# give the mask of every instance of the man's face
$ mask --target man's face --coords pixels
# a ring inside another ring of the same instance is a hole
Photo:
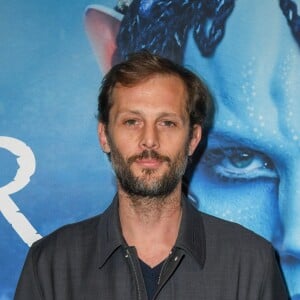
[[[201,132],[199,126],[195,126],[193,138],[189,139],[189,118],[186,109],[187,94],[184,85],[180,79],[174,76],[161,76],[157,75],[135,85],[128,87],[117,85],[112,94],[113,105],[109,115],[109,124],[106,132],[102,124],[99,125],[100,139],[103,149],[110,153],[112,164],[118,179],[119,187],[130,195],[146,197],[163,197],[171,193],[178,185],[185,171],[188,155],[192,154],[199,141]]]
[[[217,112],[215,125],[209,140],[207,149],[195,171],[190,187],[199,200],[199,209],[217,216],[240,223],[271,241],[280,254],[281,264],[290,292],[294,299],[300,299],[300,173],[299,169],[300,157],[300,138],[299,125],[300,103],[299,99],[300,73],[300,57],[299,48],[294,40],[279,8],[274,7],[274,1],[265,1],[254,4],[250,1],[237,5],[228,23],[224,39],[218,47],[214,56],[209,59],[202,57],[191,36],[189,39],[184,63],[193,67],[206,79],[215,96],[217,104]],[[249,11],[255,12],[253,19],[249,18]],[[259,4],[259,9],[253,10]]]

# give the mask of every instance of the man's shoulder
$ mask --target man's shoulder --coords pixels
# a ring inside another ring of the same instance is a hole
[[[271,243],[261,236],[249,229],[237,223],[219,218],[202,212],[200,212],[203,221],[206,239],[207,245],[218,245],[224,247],[234,248],[234,247],[240,251],[245,251],[247,248],[247,251],[260,251],[267,252],[271,251],[272,247]]]
[[[78,247],[84,247],[90,244],[94,241],[100,226],[103,214],[98,215],[78,222],[67,224],[59,228],[37,241],[32,245],[31,250],[32,255],[38,257],[42,255],[46,255],[52,253],[56,253],[57,254],[65,252],[71,252],[77,249],[78,251]]]

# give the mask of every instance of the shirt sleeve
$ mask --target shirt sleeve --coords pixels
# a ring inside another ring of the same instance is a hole
[[[267,268],[266,270],[262,288],[262,291],[260,299],[265,300],[272,300],[276,299],[279,300],[287,300],[289,299],[286,286],[278,263],[275,255],[275,251],[271,247],[271,252],[268,258]]]
[[[40,291],[37,278],[37,275],[34,268],[33,257],[33,250],[31,247],[28,253],[21,273],[17,286],[15,293],[14,300],[38,300],[43,299],[43,298]]]

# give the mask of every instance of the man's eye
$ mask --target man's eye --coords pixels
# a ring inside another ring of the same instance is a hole
[[[253,180],[259,178],[278,178],[277,173],[274,165],[272,161],[268,156],[263,153],[256,151],[252,149],[240,147],[231,147],[227,148],[208,149],[204,156],[203,162],[215,175],[224,179],[225,180]]]
[[[162,125],[166,127],[175,127],[176,125],[177,124],[173,121],[167,120],[165,120],[161,122],[161,126]]]
[[[126,126],[136,126],[138,124],[138,120],[132,119],[127,119],[129,120],[125,120],[124,123]]]

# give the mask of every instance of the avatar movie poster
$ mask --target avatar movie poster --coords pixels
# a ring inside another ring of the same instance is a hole
[[[184,1],[130,0],[25,1],[1,1],[0,24],[1,39],[0,56],[0,289],[0,300],[12,299],[27,252],[32,243],[63,225],[79,221],[101,213],[110,203],[116,191],[114,175],[107,157],[100,149],[97,134],[97,98],[103,75],[116,63],[132,52],[145,49],[171,59],[195,72],[206,82],[214,97],[216,108],[215,116],[204,153],[194,162],[193,171],[188,177],[188,193],[199,210],[243,225],[271,242],[277,252],[283,274],[292,300],[300,300],[300,133],[299,126],[300,104],[299,98],[300,76],[300,0],[188,0]]]

